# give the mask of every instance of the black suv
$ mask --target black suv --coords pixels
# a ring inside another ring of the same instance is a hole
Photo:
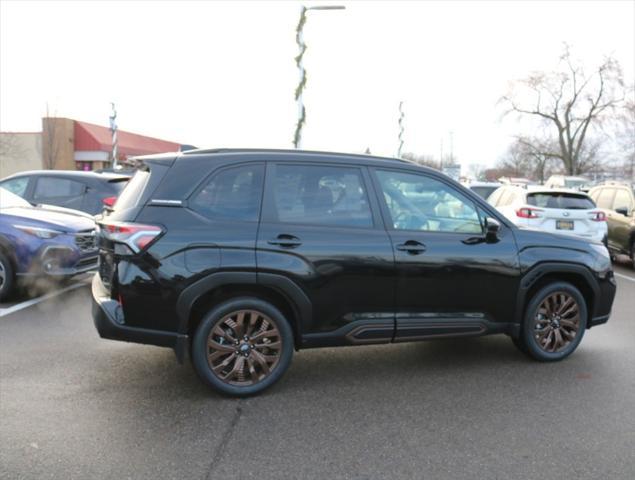
[[[609,183],[604,185],[598,186],[590,190],[589,194],[596,203],[598,207],[604,210],[607,218],[608,234],[608,248],[612,255],[621,254],[629,255],[634,269],[635,267],[635,189],[627,184]]]
[[[218,391],[237,396],[255,394],[275,383],[289,366],[294,349],[373,344],[501,333],[508,334],[522,351],[541,361],[562,360],[576,349],[586,329],[608,321],[616,287],[607,250],[602,244],[517,228],[475,194],[439,172],[399,160],[357,155],[297,151],[249,150],[202,150],[142,158],[142,165],[120,197],[112,214],[100,221],[100,269],[93,282],[93,316],[98,333],[105,338],[172,347],[181,362],[188,354],[202,380]]]

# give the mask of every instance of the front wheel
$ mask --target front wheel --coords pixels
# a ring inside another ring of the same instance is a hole
[[[15,278],[13,266],[10,260],[4,253],[0,251],[0,302],[10,297],[14,290]]]
[[[548,285],[539,290],[530,301],[526,310],[519,342],[523,346],[522,350],[538,361],[557,361],[565,358],[575,351],[581,341],[585,331],[587,322],[587,308],[584,299],[579,290],[569,283],[557,282]]]
[[[289,323],[276,307],[256,298],[244,297],[230,300],[219,305],[206,315],[198,327],[193,340],[192,351],[192,360],[196,371],[204,382],[220,393],[235,396],[247,396],[259,393],[278,381],[290,365],[293,352],[293,334]]]

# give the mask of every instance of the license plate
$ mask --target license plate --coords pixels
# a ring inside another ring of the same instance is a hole
[[[556,223],[556,229],[565,230],[573,230],[574,228],[574,221],[570,220],[557,220]]]

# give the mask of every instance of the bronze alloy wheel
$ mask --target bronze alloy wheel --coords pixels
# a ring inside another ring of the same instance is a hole
[[[546,352],[551,353],[561,352],[568,347],[578,334],[580,329],[580,309],[578,304],[574,297],[568,293],[562,291],[558,291],[547,296],[540,304],[537,310],[534,321],[534,334],[536,342],[541,349]]]
[[[212,328],[207,341],[207,357],[209,366],[216,377],[228,384],[238,386],[248,386],[256,384],[266,378],[276,367],[280,358],[282,347],[282,338],[276,325],[267,315],[255,310],[239,310],[226,315]]]

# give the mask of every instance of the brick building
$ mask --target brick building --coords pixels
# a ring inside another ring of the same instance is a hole
[[[37,169],[79,170],[97,170],[111,166],[112,138],[110,128],[66,118],[46,117],[42,119],[42,132],[0,132],[0,178],[21,171]],[[181,150],[181,144],[155,138],[118,130],[118,159],[121,163],[132,156]]]

